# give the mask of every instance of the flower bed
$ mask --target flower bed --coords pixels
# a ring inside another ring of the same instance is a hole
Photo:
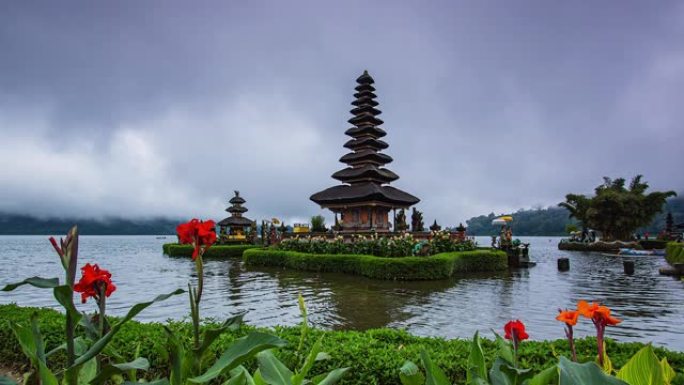
[[[356,234],[347,240],[342,236],[338,236],[331,240],[318,236],[297,237],[283,240],[278,246],[281,250],[318,254],[351,254],[372,255],[382,257],[402,257],[414,255],[433,255],[441,253],[459,251],[471,251],[476,249],[475,243],[469,240],[461,241],[453,239],[448,231],[432,231],[428,240],[417,240],[409,233],[392,236],[385,236],[376,234],[364,235]]]
[[[366,331],[324,331],[310,328],[305,348],[309,349],[314,341],[323,336],[323,349],[330,354],[331,359],[318,363],[312,371],[314,375],[339,367],[352,368],[339,384],[399,384],[398,370],[406,360],[419,361],[421,351],[426,350],[434,363],[442,369],[453,383],[462,384],[466,382],[466,369],[471,341],[462,339],[448,340],[413,336],[405,331],[385,328]],[[34,311],[39,313],[39,324],[46,341],[46,350],[50,350],[62,341],[64,317],[56,311],[48,309],[27,308],[14,305],[0,305],[0,366],[14,367],[26,365],[27,361],[7,322],[26,322]],[[168,375],[170,363],[166,353],[167,335],[161,323],[143,323],[129,321],[111,343],[112,349],[120,352],[126,360],[132,360],[140,342],[140,355],[149,358],[150,370],[145,375],[148,380]],[[536,372],[556,364],[556,359],[549,353],[570,356],[567,340],[550,341],[527,341],[519,347],[522,362]],[[270,331],[288,342],[287,346],[279,349],[279,356],[288,367],[296,366],[299,360],[294,354],[299,342],[300,332],[298,327],[277,327]],[[614,367],[619,368],[644,345],[639,343],[618,343],[607,339],[606,344]],[[250,326],[243,326],[237,331],[227,331],[211,348],[211,353],[217,355],[224,351],[234,340],[256,329]],[[575,339],[578,360],[583,361],[593,361],[596,355],[596,343],[595,338]],[[669,363],[678,370],[678,377],[673,383],[682,383],[681,368],[684,368],[684,353],[655,348],[658,357],[666,357]],[[175,322],[168,325],[179,338],[191,339],[192,328],[190,323]],[[493,341],[481,340],[487,362],[492,362],[497,349]],[[64,354],[58,353],[50,358],[50,365],[57,367],[64,361]],[[203,327],[216,327],[218,324],[208,324]],[[255,368],[254,361],[247,366]]]
[[[427,280],[446,279],[457,273],[503,270],[507,269],[507,257],[504,252],[489,250],[479,250],[443,253],[427,257],[413,257],[391,258],[354,254],[317,254],[288,251],[275,248],[263,249],[256,249],[246,250],[243,255],[243,259],[246,265],[257,266],[271,266],[289,268],[299,270],[322,272],[334,272],[366,276],[370,278],[396,280]]]
[[[242,256],[244,251],[250,249],[261,247],[257,245],[246,245],[214,245],[210,248],[208,248],[204,254],[204,258],[238,258]],[[191,257],[193,253],[194,249],[192,245],[186,244],[168,243],[163,245],[163,252],[167,255],[177,257]]]
[[[684,243],[672,242],[667,244],[665,257],[667,261],[670,265],[674,265],[676,263],[684,263]]]

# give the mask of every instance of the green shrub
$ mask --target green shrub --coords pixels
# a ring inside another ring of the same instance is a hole
[[[684,263],[684,243],[670,242],[667,244],[665,258],[670,265],[674,265],[676,263]]]
[[[404,257],[414,255],[433,255],[441,253],[457,251],[469,251],[477,249],[475,243],[469,240],[463,241],[452,238],[452,234],[447,231],[433,231],[427,240],[416,240],[409,232],[398,235],[380,235],[376,233],[368,235],[355,234],[346,240],[342,235],[331,239],[321,236],[309,236],[286,239],[279,243],[277,247],[282,250],[317,254],[349,254],[372,255],[382,257]]]
[[[331,355],[331,359],[317,363],[311,374],[315,375],[340,367],[351,367],[341,384],[399,384],[398,370],[406,360],[419,361],[421,350],[426,350],[436,365],[440,366],[454,383],[465,383],[465,370],[470,344],[470,340],[416,337],[402,330],[384,328],[365,331],[324,331],[317,329],[310,329],[305,349],[310,349],[314,341],[323,336],[323,349]],[[48,309],[25,308],[14,305],[0,305],[0,366],[17,367],[27,362],[6,321],[27,322],[32,312],[40,312],[39,324],[46,339],[46,351],[53,348],[62,340],[64,317],[56,311]],[[151,366],[147,379],[168,375],[169,360],[166,350],[166,336],[161,323],[140,323],[132,321],[125,324],[111,343],[111,347],[119,352],[127,359],[132,359],[137,346],[141,344],[141,355],[149,359]],[[558,360],[553,354],[569,356],[567,339],[552,341],[526,341],[520,345],[520,364],[538,371],[555,364]],[[289,343],[286,347],[277,350],[278,357],[289,367],[297,366],[299,358],[295,356],[301,330],[297,327],[276,327],[272,332]],[[638,343],[617,343],[608,339],[607,351],[615,367],[619,368],[645,344]],[[216,355],[224,351],[232,341],[255,330],[269,331],[244,325],[240,330],[223,334],[211,348]],[[579,361],[589,361],[595,359],[595,338],[575,340]],[[684,353],[655,348],[658,357],[666,357],[669,363],[681,374],[684,367]],[[167,325],[180,337],[191,339],[191,323],[173,322]],[[496,353],[494,341],[482,340],[486,360],[490,365]],[[49,365],[57,365],[60,355],[50,356]],[[248,364],[250,371],[256,368],[255,362]],[[208,323],[202,327],[216,327],[216,324]],[[559,336],[563,328],[559,326]]]
[[[241,257],[244,251],[249,249],[261,247],[256,245],[214,245],[205,251],[203,258],[237,258]],[[193,246],[188,244],[182,244],[171,243],[163,245],[164,254],[176,257],[191,257],[193,250]]]
[[[444,279],[458,273],[480,271],[506,270],[507,266],[507,257],[505,252],[485,250],[443,253],[428,257],[415,257],[389,258],[355,254],[317,254],[303,253],[273,249],[252,249],[244,252],[243,257],[245,264],[255,266],[274,266],[308,271],[345,273],[365,276],[370,278],[404,280],[425,280]]]

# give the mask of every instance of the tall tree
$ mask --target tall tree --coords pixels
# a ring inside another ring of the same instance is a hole
[[[658,191],[645,194],[649,187],[648,183],[642,181],[642,175],[638,175],[631,180],[627,188],[625,178],[612,179],[604,176],[604,183],[596,187],[594,196],[589,198],[583,195],[573,194],[568,194],[565,202],[558,204],[570,211],[570,216],[579,220],[582,224],[600,231],[604,239],[611,240],[620,239],[624,240],[629,239],[632,233],[640,227],[648,225],[661,210],[667,198],[677,194],[673,191],[662,192]]]

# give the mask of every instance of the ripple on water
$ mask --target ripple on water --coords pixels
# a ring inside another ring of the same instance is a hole
[[[507,320],[519,318],[526,321],[532,339],[554,339],[563,337],[562,326],[554,318],[558,308],[574,307],[579,299],[603,302],[625,322],[607,332],[610,337],[625,341],[649,341],[684,351],[684,328],[680,325],[684,315],[684,282],[658,275],[657,270],[664,262],[662,257],[634,258],[636,272],[632,277],[623,274],[622,257],[608,257],[595,253],[571,253],[557,250],[557,238],[522,238],[531,244],[531,258],[539,263],[535,268],[495,274],[479,274],[440,281],[422,282],[375,281],[359,277],[336,274],[320,274],[272,269],[249,269],[238,261],[206,260],[202,316],[220,319],[245,311],[247,323],[261,326],[296,325],[301,321],[297,301],[300,292],[305,299],[312,325],[331,329],[365,329],[387,326],[406,329],[417,335],[469,338],[476,330],[491,336],[490,328],[499,332]],[[81,238],[81,263],[94,262],[111,271],[119,290],[109,299],[108,306],[112,314],[123,315],[133,303],[148,300],[156,295],[187,287],[187,282],[197,283],[193,263],[186,258],[169,258],[161,254],[162,240],[144,236],[86,236]],[[0,252],[0,285],[32,276],[62,276],[61,267],[46,237],[22,236],[0,236],[3,246]],[[187,319],[187,295],[178,295],[147,309],[137,317],[143,321],[163,321],[167,319]],[[10,293],[0,293],[0,303],[16,302],[22,305],[58,307],[52,298],[38,288],[22,288]],[[570,258],[571,268],[569,272],[557,272],[556,259],[561,256]],[[577,335],[592,335],[594,329],[587,321],[578,326]],[[91,309],[91,304],[77,304],[80,309]],[[488,244],[489,238],[482,237],[479,243]]]

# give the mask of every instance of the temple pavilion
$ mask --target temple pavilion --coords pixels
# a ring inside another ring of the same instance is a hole
[[[390,231],[389,212],[398,209],[406,209],[420,201],[417,197],[388,185],[400,177],[384,166],[394,160],[389,156],[380,152],[389,146],[386,142],[380,139],[387,134],[380,126],[384,122],[376,116],[382,113],[377,107],[373,78],[365,71],[357,80],[355,99],[351,104],[355,107],[350,111],[353,117],[347,121],[353,125],[344,133],[352,138],[343,145],[351,151],[340,158],[340,162],[345,163],[348,167],[334,173],[332,177],[343,183],[313,194],[310,199],[324,208],[329,209],[335,213],[335,220],[342,232],[371,231]]]
[[[235,195],[228,201],[232,205],[225,210],[231,214],[231,215],[218,223],[220,230],[220,235],[227,237],[229,241],[243,241],[247,239],[246,234],[254,222],[242,215],[249,210],[242,205],[247,201],[239,195],[239,191],[234,191]]]

